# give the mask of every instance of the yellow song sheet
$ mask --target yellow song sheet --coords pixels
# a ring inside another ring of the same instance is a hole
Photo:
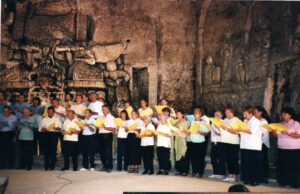
[[[155,109],[158,114],[162,114],[162,110],[167,107],[169,106],[160,105],[156,105],[155,108]]]
[[[117,127],[122,127],[123,125],[123,120],[120,118],[114,118],[114,122]]]
[[[147,129],[141,132],[141,133],[136,136],[140,138],[151,136],[149,135],[154,135],[154,131],[150,129]]]
[[[137,123],[135,123],[131,124],[131,125],[127,127],[129,131],[135,130],[137,127],[138,129],[138,127]]]
[[[99,128],[103,126],[105,121],[104,120],[103,118],[97,118],[95,122],[94,123],[94,127],[95,125],[98,129]]]
[[[56,124],[55,123],[51,123],[47,128],[48,131],[50,131],[54,129],[55,127],[56,129]]]
[[[87,126],[87,125],[80,120],[75,120],[77,121],[74,121],[76,125],[77,125],[81,128],[83,128]]]
[[[278,133],[282,133],[283,131],[287,131],[288,129],[288,127],[280,123],[272,123],[270,124],[266,126],[267,125],[263,125],[261,126],[269,130],[270,131],[274,131]]]
[[[227,125],[223,120],[214,118],[209,118],[209,119],[215,126],[219,128],[223,126],[227,126]]]
[[[191,126],[190,127],[189,132],[192,134],[197,134],[200,130],[200,124],[197,122],[193,122]]]
[[[171,125],[175,126],[175,125],[178,121],[178,119],[170,119],[170,121]]]
[[[250,129],[247,124],[242,121],[238,119],[231,124],[230,125],[233,129],[237,129],[250,130]]]

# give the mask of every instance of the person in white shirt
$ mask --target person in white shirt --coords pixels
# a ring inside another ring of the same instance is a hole
[[[73,171],[77,171],[78,167],[78,156],[79,152],[78,135],[81,131],[81,130],[75,121],[79,121],[78,120],[75,116],[75,112],[73,110],[69,110],[67,113],[67,118],[64,122],[63,124],[62,131],[64,143],[64,149],[65,149],[63,154],[64,156],[64,167],[61,169],[62,171],[69,170],[69,164],[70,156],[72,159],[73,167]]]
[[[163,114],[162,113],[159,117],[159,124],[156,130],[157,133],[158,131],[157,140],[157,157],[159,165],[159,170],[157,173],[157,175],[167,175],[169,174],[170,164],[170,157],[171,141],[172,135],[171,128],[168,123],[167,121],[168,117]]]
[[[228,176],[222,181],[230,182],[234,182],[236,181],[236,177],[239,173],[239,146],[240,140],[239,136],[234,130],[227,126],[222,126],[220,131],[221,135],[221,141],[220,145],[221,153],[221,164],[227,165],[228,171]],[[226,117],[223,122],[229,125],[236,121],[238,118],[235,117],[235,109],[234,107],[229,105],[225,109],[225,114]],[[222,167],[225,169],[225,166]]]
[[[238,129],[237,132],[239,132],[241,136],[240,148],[241,150],[241,179],[245,184],[249,184],[253,186],[259,185],[261,172],[260,172],[262,164],[261,163],[262,138],[263,133],[261,128],[261,122],[253,115],[254,109],[251,107],[246,107],[243,112],[243,115],[245,119],[245,122],[250,129]]]
[[[102,111],[104,115],[104,124],[103,126],[99,128],[99,145],[100,157],[103,167],[99,170],[101,171],[105,171],[109,173],[111,172],[113,167],[112,158],[112,148],[113,138],[113,134],[116,130],[116,126],[114,121],[114,117],[110,114],[110,110],[108,105],[103,105],[102,107]]]
[[[225,175],[225,173],[224,164],[220,163],[222,162],[220,158],[221,154],[220,144],[221,140],[221,135],[220,131],[221,129],[217,127],[212,123],[211,126],[211,150],[210,154],[211,162],[213,169],[213,174],[208,178],[214,178],[223,179]],[[216,111],[214,114],[215,119],[222,120],[223,115],[222,114],[220,111]]]
[[[263,135],[262,139],[263,137],[262,152],[262,159],[261,182],[264,183],[268,183],[269,165],[268,155],[268,151],[270,147],[269,131],[266,128],[262,127]],[[262,126],[263,125],[268,124],[269,116],[267,112],[263,107],[259,106],[257,106],[254,110],[254,114],[256,118],[260,120]]]
[[[146,174],[150,175],[154,174],[153,162],[154,154],[154,133],[151,135],[150,135],[141,138],[141,150],[144,167],[144,172],[141,174]],[[145,116],[144,118],[143,116],[144,125],[141,130],[141,133],[146,130],[150,130],[154,132],[155,130],[155,126],[151,123],[151,119],[149,116]]]
[[[131,119],[128,121],[126,129],[126,132],[128,132],[127,141],[127,148],[128,160],[128,164],[129,170],[128,168],[128,173],[138,173],[138,165],[139,165],[141,161],[140,154],[140,147],[141,141],[140,139],[136,137],[136,134],[141,131],[141,129],[144,125],[143,121],[140,119],[139,118],[139,114],[137,110],[133,110],[131,113]],[[136,127],[130,130],[129,131],[128,127],[134,125],[135,123]]]
[[[193,127],[194,123],[198,123],[199,125],[198,132],[196,133],[191,133],[190,136],[192,144],[191,145],[191,154],[192,172],[192,176],[197,176],[202,179],[204,173],[205,163],[206,148],[205,137],[206,136],[208,135],[209,129],[207,129],[203,123],[206,121],[201,121],[202,112],[200,108],[196,108],[195,107],[194,112],[195,121],[194,120],[191,124]]]
[[[85,125],[85,126],[81,128],[82,132],[82,134],[80,137],[80,142],[82,154],[83,158],[82,163],[83,168],[80,169],[80,171],[87,171],[85,170],[89,169],[92,171],[96,170],[95,169],[95,149],[96,143],[95,139],[96,127],[92,125],[94,124],[96,118],[92,115],[92,111],[90,109],[86,109],[84,112],[85,117],[82,121]]]
[[[47,108],[47,117],[43,118],[40,124],[39,129],[40,132],[43,132],[43,136],[44,150],[44,167],[46,171],[50,169],[50,170],[54,170],[56,164],[57,146],[58,142],[59,132],[62,126],[62,124],[58,118],[54,116],[55,114],[55,107],[51,106]],[[48,127],[52,126],[52,128]]]
[[[127,133],[125,130],[125,126],[127,126],[127,121],[128,123],[129,118],[128,114],[126,110],[122,110],[120,113],[120,118],[121,118],[123,122],[122,126],[118,127],[117,128],[117,169],[118,171],[122,171],[122,169],[125,171],[127,171],[128,164],[127,149],[126,150],[127,144]]]
[[[55,98],[51,100],[51,104],[53,105],[55,109],[55,113],[54,116],[58,118],[62,124],[64,122],[66,115],[66,108],[60,104],[60,100]],[[64,152],[64,145],[63,136],[60,132],[59,134],[60,148],[62,155]]]
[[[169,106],[169,102],[164,98],[160,100],[160,105],[169,107],[170,111],[170,117],[175,118],[176,117],[176,113],[173,108]]]
[[[102,110],[102,105],[103,107],[104,103],[98,100],[97,95],[96,93],[91,93],[90,95],[90,99],[91,101],[88,106],[88,108],[92,111],[93,115],[95,115],[99,117],[103,117],[104,115],[102,114],[104,114]]]
[[[84,118],[85,113],[84,115],[84,113],[87,108],[86,109],[86,105],[85,107],[82,102],[83,100],[83,98],[81,94],[77,94],[75,98],[75,103],[72,104],[70,108],[70,110],[72,110],[76,113],[76,117],[79,118]]]

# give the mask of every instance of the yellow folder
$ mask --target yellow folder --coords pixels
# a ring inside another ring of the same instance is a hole
[[[120,118],[114,118],[114,122],[117,127],[119,127],[123,126],[123,120]]]
[[[51,123],[47,128],[48,131],[50,131],[55,128],[56,128],[56,124],[55,123]]]
[[[193,134],[197,134],[200,130],[200,126],[198,122],[193,122],[189,130],[190,133]]]
[[[95,122],[94,121],[94,125],[98,128],[102,127],[103,126],[105,121],[104,120],[103,118],[97,118]]]
[[[129,106],[129,107],[125,109],[119,108],[117,108],[119,116],[122,110],[126,110],[127,113],[129,117],[130,117],[133,110],[132,106]]]
[[[155,109],[158,114],[161,114],[163,109],[167,107],[168,106],[161,105],[157,105],[156,104]]]
[[[247,124],[242,121],[238,119],[237,120],[230,124],[230,126],[234,129],[239,129],[240,128],[244,130],[250,130],[250,129]]]
[[[87,126],[87,125],[80,120],[75,120],[77,121],[74,121],[76,125],[77,125],[81,128],[83,128]]]
[[[154,133],[155,136],[166,136],[160,132],[156,131]]]
[[[140,138],[146,137],[150,135],[154,135],[154,131],[150,129],[147,129],[141,132],[141,133],[136,136]]]
[[[178,119],[170,119],[170,121],[171,125],[175,126],[175,125],[178,121]]]
[[[214,118],[209,118],[209,119],[215,126],[219,128],[223,126],[227,126],[227,125],[223,120]]]
[[[261,126],[269,130],[270,131],[276,131],[278,133],[282,133],[283,131],[287,131],[288,129],[288,127],[280,123],[272,123],[268,125],[263,125]]]
[[[69,128],[65,131],[69,134],[70,134],[77,131],[75,128]]]
[[[205,128],[210,129],[211,128],[210,124],[209,124],[205,122],[201,122],[201,124],[203,124]]]
[[[138,128],[138,127],[137,123],[135,123],[131,124],[131,125],[127,127],[129,131],[133,130],[137,128]]]

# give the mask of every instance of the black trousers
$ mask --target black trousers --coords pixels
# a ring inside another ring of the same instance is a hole
[[[127,170],[128,163],[127,148],[126,149],[127,145],[126,146],[127,142],[127,138],[117,138],[117,168],[118,170],[122,170],[122,168],[125,170]]]
[[[111,133],[102,133],[104,134],[99,134],[99,143],[100,153],[100,157],[103,167],[107,169],[111,169],[113,168],[112,159],[112,148],[113,134]]]
[[[70,157],[71,157],[73,165],[73,170],[77,170],[78,168],[78,159],[79,149],[78,145],[79,145],[77,141],[64,141],[64,167],[65,169],[69,169],[69,163]]]
[[[46,170],[50,168],[50,169],[54,169],[56,164],[57,148],[59,133],[55,132],[45,132],[44,134],[43,132],[44,148],[44,167]]]
[[[261,157],[262,159],[262,167],[261,174],[260,176],[262,181],[267,181],[269,176],[269,167],[268,152],[269,148],[263,144],[262,147]]]
[[[34,140],[19,140],[20,159],[19,160],[20,164],[19,165],[20,168],[24,168],[31,169],[32,167],[33,162],[34,146]]]
[[[278,149],[278,156],[277,177],[277,182],[282,186],[291,186],[297,189],[300,185],[300,149],[289,150],[287,149]]]
[[[39,155],[44,155],[44,142],[45,144],[44,140],[44,136],[43,138],[44,134],[43,132],[37,132],[37,134],[36,138],[38,139],[38,143]]]
[[[127,147],[128,161],[128,165],[139,165],[141,161],[140,148],[141,139],[136,137],[135,133],[128,133],[127,140]]]
[[[191,142],[187,142],[187,150],[186,154],[187,166],[187,171],[189,174],[191,163],[191,147],[192,143]]]
[[[141,146],[141,150],[143,162],[145,171],[152,171],[153,173],[154,169],[153,166],[154,150],[154,146]]]
[[[87,169],[91,168],[95,168],[95,151],[96,147],[95,140],[95,135],[81,135],[80,138],[80,144],[81,146],[80,150],[83,157],[82,164],[83,167]]]
[[[261,175],[260,169],[261,170],[260,166],[262,166],[261,159],[261,151],[255,150],[241,149],[241,180],[245,183],[243,184],[248,184],[259,183],[261,179],[260,175]]]
[[[180,160],[175,162],[175,169],[180,173],[186,173],[186,175],[189,171],[189,165],[188,158],[187,156],[183,156]]]
[[[13,140],[14,140],[15,135],[15,131],[12,131],[8,132],[0,132],[0,169],[14,168],[15,158],[15,145]]]
[[[225,175],[225,170],[224,166],[225,166],[223,161],[221,159],[221,147],[220,143],[216,143],[212,142],[211,146],[211,150],[210,154],[211,162],[213,169],[213,174],[216,175]]]
[[[240,145],[236,144],[220,143],[221,155],[221,160],[220,164],[223,165],[221,164],[227,165],[229,175],[230,174],[235,174],[235,175],[239,174],[239,146]],[[225,166],[222,167],[220,167],[225,169]]]
[[[161,147],[157,147],[157,155],[159,166],[159,170],[162,170],[169,171],[170,155],[170,148]]]
[[[191,146],[191,154],[192,172],[193,174],[197,174],[198,173],[201,177],[204,173],[205,164],[205,160],[206,150],[207,146],[205,142],[201,143],[192,143]]]

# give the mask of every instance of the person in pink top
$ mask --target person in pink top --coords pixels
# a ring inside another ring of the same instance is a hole
[[[290,186],[294,188],[299,188],[300,184],[300,125],[298,121],[294,120],[296,115],[294,109],[290,107],[286,107],[288,108],[283,108],[281,116],[283,121],[282,124],[288,127],[288,131],[285,131],[280,134],[272,133],[278,137],[277,143],[278,145],[278,155],[277,178],[277,182],[282,186]]]

